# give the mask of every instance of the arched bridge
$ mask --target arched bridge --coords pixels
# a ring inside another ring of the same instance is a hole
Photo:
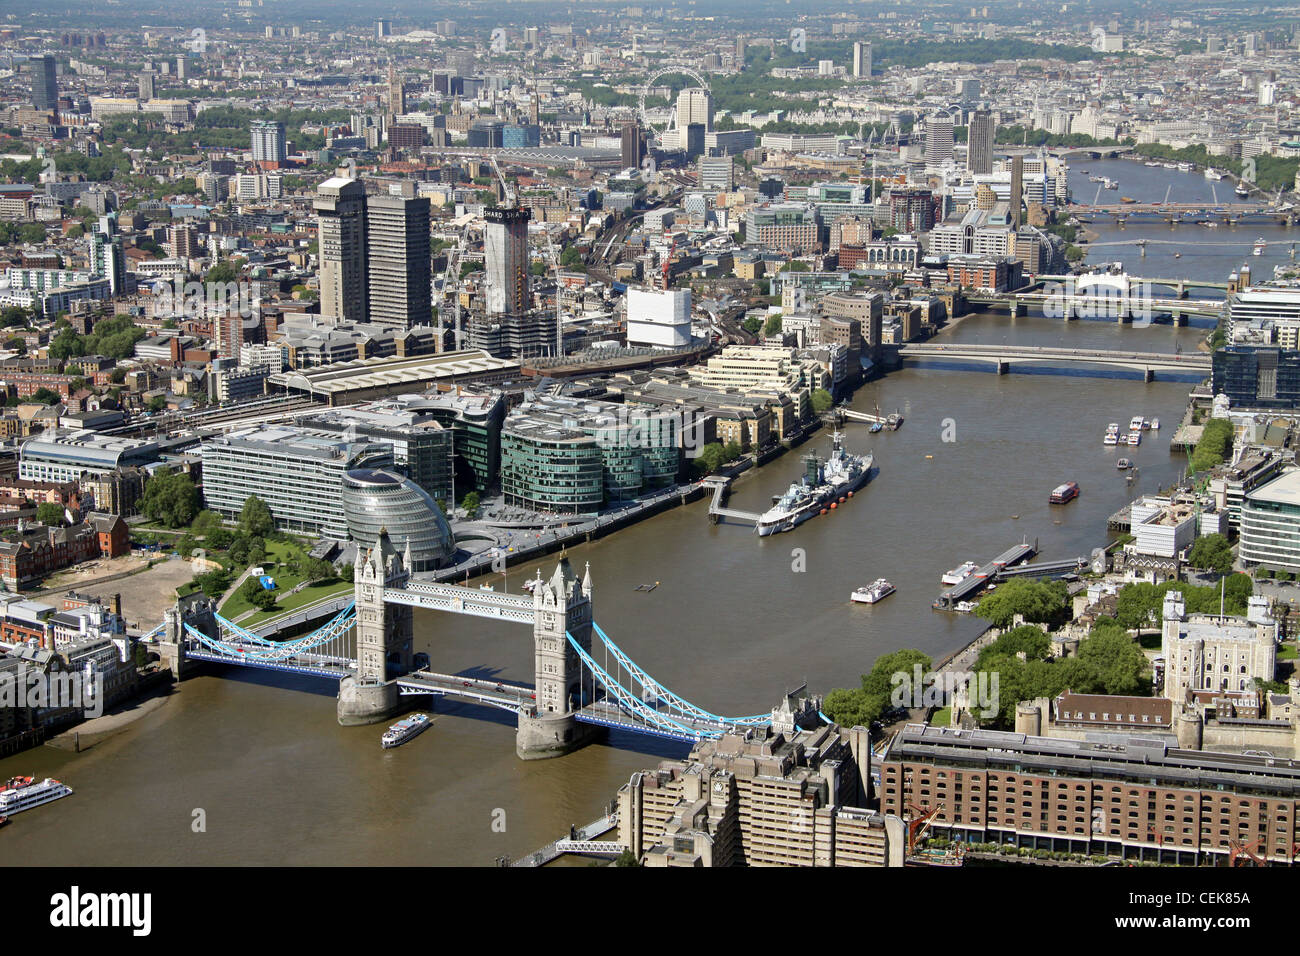
[[[1201,353],[1154,353],[1006,345],[911,343],[900,348],[898,354],[903,358],[951,361],[967,361],[992,365],[999,374],[1006,372],[1012,364],[1021,363],[1058,367],[1106,367],[1141,371],[1148,380],[1160,372],[1172,372],[1208,375],[1211,369],[1211,357]]]

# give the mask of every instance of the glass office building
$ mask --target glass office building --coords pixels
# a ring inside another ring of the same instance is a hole
[[[508,503],[540,511],[595,513],[605,503],[632,499],[652,490],[673,485],[681,464],[680,438],[677,415],[656,409],[550,396],[535,396],[508,417],[502,429],[502,490]]]
[[[399,550],[410,548],[411,570],[416,572],[436,570],[452,563],[456,548],[454,536],[444,515],[430,495],[410,479],[386,469],[357,469],[345,473],[342,482],[342,502],[349,535],[362,549],[375,547],[381,530],[386,530],[390,539]]]
[[[259,425],[204,442],[200,447],[205,505],[228,519],[237,519],[248,497],[255,495],[267,505],[277,530],[346,540],[348,533],[342,498],[344,473],[361,468],[390,468],[394,465],[393,446],[387,442],[358,441],[326,432],[290,426]]]
[[[1291,469],[1246,495],[1241,509],[1239,556],[1244,567],[1258,566],[1290,572],[1300,572],[1300,469]]]
[[[1253,408],[1283,410],[1294,410],[1300,408],[1300,351],[1269,347],[1230,346],[1214,352],[1212,360],[1212,390],[1215,395],[1226,394],[1233,408]]]

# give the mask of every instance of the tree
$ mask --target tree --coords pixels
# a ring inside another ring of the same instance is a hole
[[[146,483],[141,501],[141,510],[146,516],[168,528],[186,527],[192,523],[199,509],[199,494],[191,478],[187,475],[163,469],[155,473]]]
[[[62,525],[65,517],[64,506],[49,501],[38,505],[36,516],[37,521],[45,525],[53,527]]]
[[[1092,634],[1080,644],[1078,658],[1083,664],[1091,667],[1097,675],[1105,694],[1133,695],[1145,690],[1149,691],[1149,682],[1143,677],[1148,666],[1147,660],[1140,647],[1125,635],[1110,630]]]
[[[461,507],[466,513],[471,518],[475,516],[480,506],[480,497],[478,491],[471,491],[462,498]]]
[[[617,867],[635,867],[639,866],[639,862],[634,852],[629,849],[624,848],[616,860],[614,865]]]
[[[33,401],[47,405],[58,404],[61,400],[61,396],[57,393],[47,388],[43,387],[34,392],[31,397]]]
[[[824,413],[832,407],[833,403],[833,398],[831,394],[824,389],[819,388],[814,390],[811,395],[811,402],[814,413],[819,415]]]
[[[274,530],[274,521],[267,505],[255,495],[250,495],[246,500],[241,510],[239,521],[239,528],[242,533],[252,537],[263,537]]]
[[[723,447],[720,443],[714,442],[703,446],[694,461],[694,466],[699,474],[710,474],[718,470],[725,462]]]
[[[156,413],[165,410],[167,403],[166,395],[155,395],[148,401],[148,409],[152,412]]]
[[[983,597],[974,612],[1000,629],[1010,625],[1017,614],[1026,622],[1051,624],[1059,621],[1064,615],[1066,608],[1066,587],[1061,581],[1041,582],[1017,578],[1001,584],[996,591]]]
[[[1223,574],[1231,573],[1233,562],[1233,550],[1225,535],[1216,533],[1199,537],[1194,543],[1189,553],[1188,562],[1195,568],[1214,571]]]
[[[1223,462],[1231,450],[1233,434],[1231,421],[1224,419],[1212,419],[1204,425],[1201,437],[1191,455],[1189,461],[1189,468],[1194,473],[1206,471]]]
[[[774,336],[781,333],[783,325],[783,316],[779,313],[771,315],[763,326],[763,332],[765,336]]]
[[[218,263],[208,270],[205,276],[205,281],[215,283],[222,283],[233,282],[238,279],[238,273],[229,261],[224,261]]]
[[[732,462],[737,460],[741,457],[743,450],[740,444],[734,440],[729,440],[722,449],[722,456],[723,462]]]

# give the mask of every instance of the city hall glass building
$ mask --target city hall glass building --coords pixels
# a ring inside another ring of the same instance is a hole
[[[380,531],[385,530],[396,547],[410,550],[411,570],[418,572],[434,570],[449,565],[456,550],[454,535],[443,513],[430,495],[412,480],[387,469],[355,469],[344,474],[342,484],[342,500],[348,531],[352,539],[363,549],[376,547]]]

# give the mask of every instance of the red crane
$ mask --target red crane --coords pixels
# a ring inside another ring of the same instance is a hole
[[[1260,849],[1264,841],[1260,840],[1244,845],[1230,839],[1229,844],[1230,849],[1229,856],[1229,867],[1245,866],[1244,860],[1248,859],[1258,866],[1267,866],[1267,862],[1254,851]]]
[[[914,804],[909,804],[908,809],[911,815],[908,825],[907,838],[907,855],[911,856],[915,854],[916,845],[929,827],[931,822],[943,809],[943,803],[932,809],[923,808]]]

